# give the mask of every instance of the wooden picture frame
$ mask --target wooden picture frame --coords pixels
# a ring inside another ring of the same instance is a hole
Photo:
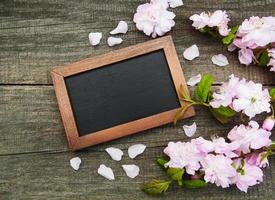
[[[171,110],[119,125],[92,133],[84,136],[79,136],[77,127],[69,97],[64,80],[66,77],[108,65],[117,62],[142,55],[158,50],[163,49],[164,51],[178,98],[180,98],[179,89],[181,84],[188,95],[189,95],[184,76],[182,70],[171,36],[168,36],[156,39],[143,43],[110,52],[106,54],[88,58],[78,62],[59,67],[52,68],[51,74],[58,103],[67,138],[70,150],[78,150],[90,146],[105,142],[125,136],[148,129],[172,122],[178,109]],[[182,118],[192,117],[195,113],[193,107],[190,107]],[[180,101],[181,106],[184,106],[185,102]]]

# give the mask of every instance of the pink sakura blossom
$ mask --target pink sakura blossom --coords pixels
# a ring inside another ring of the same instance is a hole
[[[170,161],[165,165],[174,168],[185,168],[186,172],[191,175],[194,175],[195,173],[200,167],[199,161],[200,161],[202,157],[199,150],[198,150],[194,144],[195,143],[188,142],[182,143],[184,142],[179,142],[173,143],[175,142],[169,142],[167,147],[164,149],[164,153],[168,156],[170,157]]]
[[[196,14],[192,15],[189,19],[193,21],[193,22],[192,26],[196,28],[197,29],[201,29],[208,25],[209,21],[209,14],[208,14],[204,12],[203,11],[200,15]]]
[[[200,137],[192,140],[190,141],[195,144],[196,148],[202,153],[200,154],[204,156],[208,153],[212,153],[211,152],[218,154],[223,154],[228,157],[233,158],[231,157],[236,157],[239,156],[235,153],[233,151],[237,149],[240,146],[236,143],[227,143],[224,138],[220,137],[219,138],[215,138],[211,141],[203,139],[205,138]]]
[[[275,41],[275,25],[274,20],[275,22],[275,17],[262,17],[262,18],[253,16],[248,19],[245,19],[239,28],[237,34],[237,36],[242,38],[242,42],[246,44],[246,46],[253,49],[257,47],[263,47]]]
[[[269,164],[267,157],[263,157],[266,153],[267,152],[263,152],[259,153],[255,152],[254,153],[248,154],[245,158],[245,160],[248,164],[253,165],[259,166],[260,168],[264,168],[268,166]]]
[[[239,147],[235,150],[240,151],[244,153],[249,153],[251,148],[252,149],[259,149],[263,147],[268,147],[271,143],[272,142],[269,137],[270,137],[271,133],[261,128],[259,128],[259,124],[255,121],[250,121],[248,126],[243,125],[237,126],[234,127],[229,133],[227,137],[233,142],[238,143]]]
[[[173,26],[175,25],[175,21],[173,20],[175,16],[176,15],[172,12],[167,10],[168,6],[169,6],[167,1],[153,1],[150,3],[146,3],[138,6],[133,20],[136,24],[137,29],[144,32],[147,36],[151,36],[150,35],[154,38],[157,36],[162,36],[166,33],[170,31]]]
[[[236,170],[232,167],[232,163],[233,161],[229,158],[223,155],[218,155],[208,154],[201,162],[202,166],[202,170],[205,174],[204,179],[207,182],[214,183],[218,186],[220,186],[223,188],[229,187],[231,183],[231,179],[236,176]]]
[[[244,113],[251,119],[257,114],[264,112],[268,112],[267,113],[271,111],[270,106],[270,102],[271,98],[267,89],[263,89],[261,84],[250,81],[248,82],[244,79],[241,80],[233,75],[231,75],[229,81],[222,84],[217,91],[213,93],[213,98],[210,102],[211,107],[218,108],[222,106],[226,107],[229,106],[234,110],[238,112],[242,111]]]
[[[257,114],[259,114],[263,112],[267,112],[267,113],[271,111],[270,106],[270,102],[271,98],[267,89],[263,89],[261,84],[252,82],[253,81],[248,81],[250,82],[245,82],[239,85],[238,88],[237,92],[236,99],[233,100],[233,102],[232,106],[234,110],[238,112],[243,111],[250,119],[256,115]]]
[[[252,63],[255,58],[252,50],[248,48],[243,48],[239,50],[238,53],[238,57],[241,64],[248,65]]]
[[[193,21],[193,22],[192,26],[196,28],[197,29],[201,29],[205,27],[205,26],[212,27],[217,27],[217,28],[219,32],[222,36],[227,36],[230,30],[228,27],[228,23],[230,20],[227,15],[226,11],[225,11],[218,10],[213,13],[208,13],[202,12],[200,15],[196,14],[192,15],[189,19]]]
[[[237,172],[236,174],[231,180],[234,185],[235,183],[237,187],[242,191],[247,192],[248,187],[251,186],[258,184],[263,181],[263,173],[261,169],[258,166],[249,164],[248,162],[244,161],[242,166],[242,163],[240,159],[237,159],[234,163],[234,165],[237,169],[238,174]]]
[[[274,128],[275,122],[275,118],[272,116],[270,116],[266,118],[263,123],[263,129],[268,130],[266,131],[270,131]]]
[[[226,107],[230,105],[237,94],[238,88],[240,83],[239,78],[234,76],[234,74],[230,75],[230,78],[228,82],[224,82],[217,92],[213,93],[213,99],[210,103],[210,104],[213,108],[217,108],[221,106],[222,106]]]

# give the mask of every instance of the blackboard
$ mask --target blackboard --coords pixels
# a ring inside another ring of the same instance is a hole
[[[66,85],[79,134],[81,136],[94,132],[139,119],[180,107],[180,105],[165,55],[163,49],[112,64],[75,75],[64,78]]]
[[[178,89],[182,84],[188,94],[184,78],[171,37],[165,37],[116,51],[96,57],[87,59],[61,67],[54,68],[52,71],[52,76],[57,98],[69,145],[72,150],[80,149],[85,147],[114,139],[150,128],[172,122],[176,111],[185,103],[179,100]],[[192,107],[184,117],[189,117],[195,114]]]

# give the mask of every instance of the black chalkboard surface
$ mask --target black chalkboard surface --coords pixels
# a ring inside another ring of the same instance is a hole
[[[104,55],[90,58],[64,66],[54,68],[51,72],[58,103],[62,118],[70,149],[76,150],[118,138],[161,125],[172,122],[176,113],[180,107],[186,104],[180,100],[179,88],[182,86],[186,94],[189,94],[178,58],[171,36],[165,37],[111,52]],[[182,118],[190,117],[194,115],[194,111],[191,106]]]
[[[163,49],[119,62],[71,76],[65,78],[65,81],[77,126],[79,135],[82,136],[94,132],[139,119],[180,107],[180,105],[165,55]]]

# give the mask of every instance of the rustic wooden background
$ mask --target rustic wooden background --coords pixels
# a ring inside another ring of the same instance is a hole
[[[60,117],[49,71],[53,66],[60,65],[88,57],[149,40],[143,33],[137,31],[132,20],[133,14],[138,5],[146,1],[142,0],[0,0],[0,199],[118,199],[157,199],[148,196],[140,190],[143,183],[154,177],[165,178],[160,168],[155,164],[154,159],[162,154],[162,150],[170,140],[189,140],[182,132],[182,125],[197,121],[198,131],[195,136],[226,135],[235,122],[224,126],[219,125],[205,110],[197,109],[197,116],[192,119],[181,121],[177,126],[167,125],[80,151],[75,153],[69,152]],[[275,75],[259,67],[245,67],[238,64],[237,55],[229,53],[219,42],[192,29],[191,23],[188,19],[190,15],[204,11],[212,11],[218,9],[226,9],[231,16],[233,24],[239,23],[247,17],[255,15],[264,16],[275,15],[275,0],[184,0],[185,5],[172,10],[176,13],[176,26],[171,31],[186,79],[199,73],[212,73],[216,78],[215,83],[220,83],[233,73],[238,76],[263,83],[267,87],[275,86]],[[174,186],[162,199],[275,199],[275,157],[270,160],[270,167],[265,172],[264,182],[260,185],[249,189],[247,194],[240,192],[234,187],[225,190],[211,186],[198,190],[186,190],[180,191]],[[131,161],[126,155],[120,163],[112,161],[104,151],[106,147],[114,146],[123,149],[125,154],[129,146],[136,143],[143,143],[147,145],[146,152],[136,159]],[[108,32],[114,28],[119,20],[126,20],[129,25],[129,32],[122,36],[125,41],[120,45],[110,49],[105,42]],[[182,55],[183,50],[194,43],[198,45],[201,53],[200,57],[190,62],[184,61]],[[96,171],[101,162],[112,167],[116,176],[116,181],[108,181],[97,174]],[[140,175],[132,180],[126,176],[120,165],[133,163],[139,165],[141,169]],[[225,67],[214,66],[211,61],[211,55],[222,53],[229,57],[230,65]],[[94,48],[89,45],[88,33],[92,31],[98,31],[103,32],[103,39],[100,45]],[[76,172],[69,166],[69,159],[75,156],[81,156],[83,163],[80,170]]]

